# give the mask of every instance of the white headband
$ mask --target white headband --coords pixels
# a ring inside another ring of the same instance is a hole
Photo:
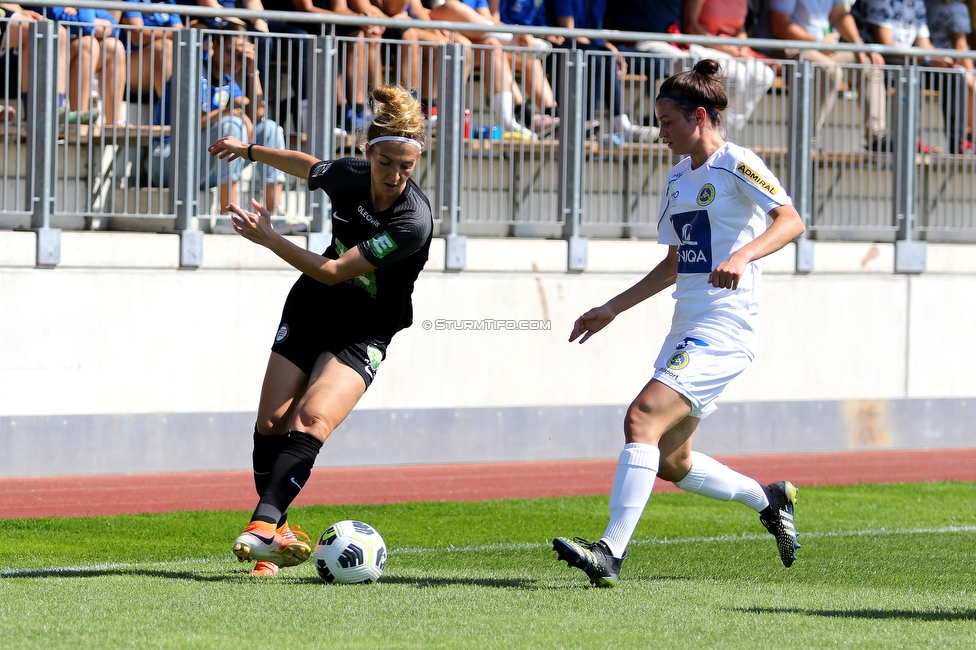
[[[412,144],[422,151],[423,145],[417,140],[412,138],[400,136],[391,136],[379,136],[368,141],[368,145],[374,145],[375,143],[387,141]]]

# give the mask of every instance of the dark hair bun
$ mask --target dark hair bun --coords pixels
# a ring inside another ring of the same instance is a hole
[[[694,66],[694,71],[704,77],[708,78],[716,76],[719,70],[719,63],[714,59],[701,59]]]

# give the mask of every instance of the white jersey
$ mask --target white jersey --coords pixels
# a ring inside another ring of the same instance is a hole
[[[753,358],[758,343],[759,305],[761,286],[761,266],[756,260],[747,266],[736,290],[712,287],[707,281],[709,273],[738,250],[761,235],[766,230],[766,214],[777,207],[793,204],[791,199],[763,161],[752,151],[731,143],[724,143],[699,169],[692,169],[690,156],[672,168],[662,200],[658,227],[660,243],[677,246],[679,259],[675,293],[676,303],[671,333],[695,332],[707,340],[710,336],[741,346]]]

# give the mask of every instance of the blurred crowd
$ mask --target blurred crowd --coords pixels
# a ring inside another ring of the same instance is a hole
[[[554,90],[558,68],[551,63],[550,51],[572,48],[603,53],[605,64],[591,71],[587,106],[601,106],[600,115],[585,115],[586,132],[600,131],[624,142],[649,142],[657,137],[653,114],[632,115],[624,104],[621,83],[631,75],[646,74],[647,61],[713,58],[720,61],[731,99],[725,127],[733,134],[745,126],[775,81],[783,60],[809,60],[817,64],[821,86],[836,89],[847,83],[862,89],[864,147],[880,151],[890,147],[886,82],[881,66],[902,61],[875,53],[786,48],[758,52],[744,43],[749,36],[815,43],[874,43],[892,46],[968,50],[972,28],[969,7],[961,0],[678,0],[178,0],[207,7],[358,17],[355,26],[255,19],[208,19],[191,23],[161,9],[177,0],[164,0],[148,12],[24,6],[0,3],[0,71],[8,102],[0,119],[17,120],[14,98],[27,108],[28,27],[32,21],[55,21],[59,32],[57,108],[66,121],[127,129],[126,101],[133,96],[165,97],[173,68],[173,33],[193,26],[233,31],[236,53],[222,60],[228,69],[209,81],[212,87],[231,91],[228,105],[205,107],[201,128],[212,128],[215,120],[251,105],[243,136],[252,138],[265,116],[252,114],[271,80],[271,61],[287,59],[291,98],[286,110],[295,122],[306,118],[296,98],[308,98],[309,38],[279,38],[331,32],[350,42],[336,68],[336,134],[353,134],[369,121],[366,93],[394,65],[397,82],[414,92],[431,122],[437,121],[437,46],[454,42],[468,49],[466,74],[480,73],[492,121],[511,138],[530,139],[557,137],[562,113]],[[976,87],[972,59],[933,56],[924,58],[924,68],[945,79],[926,82],[944,89],[943,107],[952,153],[972,151],[972,94]],[[614,30],[658,34],[719,36],[723,43],[707,47],[658,39],[618,42],[602,39],[570,39],[495,31],[507,25]],[[822,92],[818,99],[815,138],[837,101],[838,92]],[[451,32],[427,27],[430,20],[470,23],[473,29]],[[410,20],[410,28],[383,27],[372,21],[382,18]],[[276,124],[258,134],[276,133]],[[165,124],[165,111],[156,121]]]

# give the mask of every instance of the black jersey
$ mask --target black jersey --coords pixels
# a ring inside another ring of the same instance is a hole
[[[378,268],[341,284],[343,299],[350,310],[348,316],[369,331],[388,336],[411,325],[413,319],[411,297],[415,281],[428,259],[433,227],[432,213],[428,200],[418,186],[410,179],[401,195],[390,208],[378,213],[373,212],[370,184],[370,167],[367,160],[353,158],[344,158],[339,160],[317,162],[310,171],[308,184],[311,189],[322,189],[329,195],[332,205],[332,242],[323,255],[334,260],[353,247],[358,247],[363,257]]]

